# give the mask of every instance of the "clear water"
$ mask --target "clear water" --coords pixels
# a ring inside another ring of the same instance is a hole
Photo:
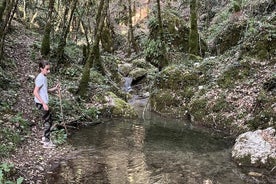
[[[188,122],[182,121],[164,119],[148,113],[147,119],[129,120],[111,120],[107,122],[92,126],[83,128],[79,130],[71,137],[69,141],[79,152],[77,156],[61,163],[53,172],[53,174],[48,178],[46,183],[76,183],[91,184],[95,183],[118,184],[205,184],[241,184],[246,183],[242,180],[243,176],[231,159],[231,148],[233,144],[233,140],[216,136],[192,126]]]

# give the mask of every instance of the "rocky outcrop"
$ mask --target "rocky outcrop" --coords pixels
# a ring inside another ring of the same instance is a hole
[[[276,162],[276,142],[275,129],[271,128],[268,128],[264,130],[251,131],[241,134],[236,140],[236,142],[232,150],[232,156],[235,162],[236,162],[240,165],[245,166],[255,166],[260,167],[271,168],[275,166]]]

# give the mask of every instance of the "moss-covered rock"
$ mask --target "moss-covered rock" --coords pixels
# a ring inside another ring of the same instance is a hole
[[[103,63],[105,70],[107,76],[110,77],[109,80],[113,79],[111,80],[114,82],[120,84],[122,80],[122,76],[120,72],[119,71],[119,64],[121,64],[123,63],[120,58],[113,56],[107,56],[103,57]]]
[[[134,79],[132,80],[137,80],[138,79],[146,76],[147,74],[147,70],[143,68],[137,68],[133,69],[129,74],[129,77],[131,77]]]
[[[224,88],[233,87],[238,80],[241,80],[249,76],[254,71],[251,66],[249,62],[235,62],[237,63],[233,63],[227,66],[218,79],[218,81],[217,82],[220,87]]]
[[[133,66],[138,68],[142,68],[148,70],[156,69],[155,67],[148,62],[145,62],[147,61],[143,58],[137,58],[139,59],[134,59],[132,62]]]
[[[119,64],[118,67],[119,72],[125,77],[128,76],[128,75],[133,68],[133,64],[129,63],[122,63],[124,64]]]
[[[208,105],[208,100],[205,98],[195,98],[194,100],[193,98],[189,104],[189,112],[192,118],[191,118],[193,122],[202,122],[206,121],[206,118],[209,113],[207,103]]]
[[[182,118],[186,116],[187,111],[185,95],[182,94],[170,89],[161,89],[159,90],[155,90],[155,91],[151,93],[150,100],[151,107],[153,111],[157,112],[164,115],[171,116],[179,118]]]
[[[133,118],[138,116],[136,112],[133,107],[122,99],[118,97],[113,93],[112,92],[108,92],[104,95],[104,99],[101,99],[104,101],[100,102],[103,104],[100,108],[99,110],[102,115],[106,117],[118,117],[129,118]]]
[[[254,113],[254,117],[247,121],[248,126],[253,130],[260,129],[261,129],[272,126],[272,127],[276,127],[276,109],[274,108],[275,106],[276,96],[271,93],[270,95],[269,93],[265,91],[261,91],[259,94],[255,103]]]
[[[225,26],[225,28],[221,30],[219,34],[217,35],[216,36],[212,42],[211,48],[210,49],[212,54],[217,55],[223,54],[224,53],[228,50],[234,46],[236,46],[238,43],[242,38],[247,25],[247,22],[243,20],[239,21],[232,22],[230,20]]]
[[[199,78],[199,74],[195,71],[193,71],[183,65],[171,65],[166,68],[156,77],[155,82],[155,86],[158,88],[164,89],[183,90],[185,87],[190,86],[195,86],[198,84]]]
[[[200,81],[200,75],[198,72],[191,70],[183,65],[171,65],[166,68],[162,71],[159,74],[155,79],[153,86],[153,91],[151,92],[150,101],[153,110],[163,114],[168,114],[173,115],[177,117],[182,117],[186,116],[187,110],[187,104],[197,89],[198,82]]]

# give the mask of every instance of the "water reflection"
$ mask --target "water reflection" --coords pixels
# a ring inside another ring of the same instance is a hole
[[[124,121],[126,120],[115,120],[95,126],[84,128],[76,133],[70,140],[70,143],[80,151],[76,157],[62,163],[54,170],[52,175],[48,178],[46,183],[83,183],[132,184],[163,184],[167,183],[204,184],[202,183],[211,184],[219,183],[228,184],[240,184],[244,183],[238,173],[240,173],[230,159],[230,151],[233,140],[227,140],[220,137],[212,136],[207,132],[203,132],[193,127],[187,122],[166,120],[159,117],[147,116],[146,121],[138,120]]]

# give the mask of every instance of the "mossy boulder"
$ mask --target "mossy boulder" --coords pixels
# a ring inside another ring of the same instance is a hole
[[[156,77],[154,86],[160,89],[167,89],[182,90],[189,86],[194,86],[198,85],[199,77],[200,77],[198,73],[195,71],[191,70],[185,66],[183,65],[171,65],[166,68]]]
[[[118,67],[118,69],[122,76],[126,77],[127,75],[128,77],[128,73],[129,74],[132,69],[133,71],[133,64],[129,63],[122,63],[124,64],[119,64]]]
[[[240,129],[235,127],[234,124],[235,116],[230,112],[234,109],[233,105],[226,100],[225,92],[219,89],[209,87],[206,85],[200,88],[192,97],[188,105],[188,112],[192,122],[196,124],[210,128],[213,130],[223,131],[223,133],[228,134],[232,134],[240,131]]]
[[[247,77],[254,72],[253,68],[252,67],[248,61],[244,62],[237,62],[229,64],[221,74],[218,79],[217,82],[220,87],[225,88],[233,87],[237,81],[245,79]]]
[[[187,110],[186,104],[185,102],[186,100],[184,95],[182,95],[182,94],[170,89],[160,89],[153,92],[152,91],[150,98],[150,102],[152,110],[159,113],[167,116],[171,116],[179,118],[182,118],[186,116]]]
[[[121,82],[122,81],[123,81],[121,73],[119,71],[119,64],[121,64],[123,63],[120,58],[113,56],[107,56],[103,57],[102,63],[103,63],[105,70],[106,75],[110,77],[111,80],[115,82],[120,84]]]
[[[173,115],[178,117],[182,117],[186,116],[187,110],[187,104],[197,89],[199,78],[200,75],[196,72],[189,69],[183,65],[172,65],[162,70],[159,74],[155,79],[153,87],[154,90],[151,92],[150,101],[151,106],[153,110],[163,114]]]
[[[132,63],[134,67],[143,68],[148,70],[149,69],[154,69],[155,67],[148,62],[145,62],[147,61],[143,58],[137,58],[139,59],[134,59],[132,62]]]
[[[103,98],[101,103],[103,104],[100,108],[99,110],[102,115],[106,117],[118,117],[129,118],[133,118],[138,116],[136,112],[133,107],[122,99],[117,96],[113,93],[111,92],[107,92],[106,94],[105,92],[104,98]]]
[[[189,104],[189,113],[191,117],[192,122],[203,122],[207,121],[207,115],[209,114],[208,105],[207,107],[208,101],[206,98],[193,98]]]
[[[211,48],[210,49],[212,54],[215,55],[219,55],[224,53],[228,50],[234,46],[236,46],[238,43],[242,38],[247,25],[247,22],[243,20],[239,21],[232,22],[230,20],[227,25],[226,25],[224,29],[222,29],[218,35],[216,35],[211,44]]]
[[[253,130],[266,128],[267,127],[271,126],[276,127],[276,105],[275,103],[276,99],[275,94],[274,94],[264,90],[260,92],[256,100],[255,105],[254,113],[254,117],[247,121],[248,126]]]
[[[276,48],[276,44],[274,44],[276,41],[276,26],[271,23],[272,24],[264,25],[260,25],[256,24],[255,27],[259,27],[261,26],[260,30],[256,31],[258,30],[253,31],[258,35],[254,35],[245,40],[244,45],[243,43],[242,49],[243,55],[250,56],[254,56],[260,59],[271,59],[272,64],[275,64],[275,57],[276,53],[275,52]],[[276,18],[274,18],[274,23],[276,20]]]
[[[129,74],[129,78],[130,76],[133,80],[134,81],[138,80],[146,76],[147,74],[147,70],[143,68],[137,68],[133,69]]]

